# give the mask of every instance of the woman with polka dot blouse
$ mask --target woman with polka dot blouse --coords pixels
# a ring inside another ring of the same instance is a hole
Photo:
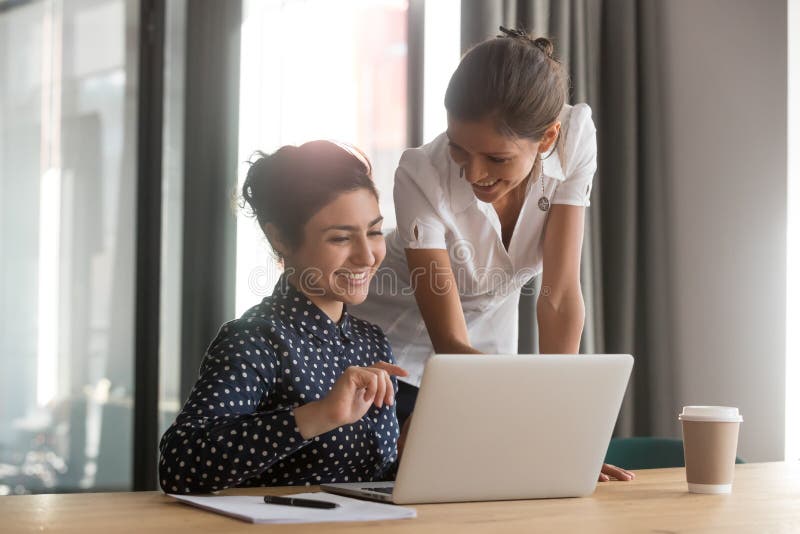
[[[370,280],[386,254],[380,214],[369,162],[358,149],[334,142],[314,141],[298,147],[286,146],[271,155],[259,157],[250,168],[242,193],[285,269],[272,295],[223,327],[204,355],[198,380],[174,424],[165,432],[160,444],[159,478],[162,490],[169,493],[209,492],[236,486],[262,486],[392,479],[397,453],[398,427],[394,403],[398,377],[407,373],[396,364],[386,337],[379,327],[349,315],[345,305],[355,305],[366,299]]]

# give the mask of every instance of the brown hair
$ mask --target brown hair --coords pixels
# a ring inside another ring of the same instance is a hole
[[[354,147],[329,141],[318,140],[298,146],[286,145],[269,156],[257,151],[257,159],[252,160],[242,189],[242,197],[263,230],[269,222],[275,226],[286,245],[293,249],[302,245],[305,225],[313,215],[341,194],[364,188],[378,198],[378,194],[371,176],[372,171],[371,164],[361,151]],[[277,256],[282,257],[271,243]]]
[[[445,97],[445,107],[450,115],[460,120],[480,120],[488,116],[496,117],[498,130],[506,135],[539,141],[549,126],[557,120],[565,102],[568,88],[568,79],[563,65],[553,57],[553,42],[543,37],[533,38],[520,30],[509,30],[501,26],[504,35],[482,42],[467,51],[450,80]]]

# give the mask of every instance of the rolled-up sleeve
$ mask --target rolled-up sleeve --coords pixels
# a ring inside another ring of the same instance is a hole
[[[597,167],[597,153],[596,130],[591,114],[591,108],[585,104],[578,104],[572,110],[569,121],[569,125],[565,140],[565,155],[566,165],[564,169],[565,180],[559,184],[553,196],[552,204],[563,204],[590,207],[590,198],[594,177]]]
[[[446,227],[441,217],[439,209],[440,199],[434,193],[439,182],[437,172],[424,153],[417,149],[410,149],[404,153],[395,175],[394,198],[397,220],[397,232],[404,247],[410,249],[446,249]],[[424,187],[426,179],[430,187]]]

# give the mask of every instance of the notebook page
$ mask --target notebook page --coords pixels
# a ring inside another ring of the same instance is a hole
[[[338,503],[340,507],[330,510],[268,504],[264,503],[263,496],[197,496],[168,494],[172,497],[182,502],[207,510],[254,523],[305,523],[355,521],[372,521],[416,518],[416,509],[356,499],[340,495],[318,492],[285,495],[289,497],[306,498]]]

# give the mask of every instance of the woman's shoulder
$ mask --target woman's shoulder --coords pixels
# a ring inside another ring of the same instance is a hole
[[[559,118],[562,124],[562,133],[567,138],[579,137],[581,133],[589,131],[594,132],[595,128],[594,122],[592,116],[592,109],[587,103],[578,103],[573,105],[565,104]]]
[[[586,103],[582,102],[581,103],[565,104],[562,113],[566,112],[570,114],[571,118],[576,117],[580,118],[580,120],[584,120],[587,118],[591,118],[592,111],[590,106]]]
[[[232,325],[239,329],[244,328],[256,328],[260,330],[271,327],[279,326],[282,322],[280,311],[274,302],[274,296],[269,296],[247,310],[237,319],[233,320],[226,324]]]
[[[582,162],[595,158],[597,150],[596,139],[596,128],[592,116],[592,111],[589,105],[584,103],[580,103],[570,106],[566,106],[562,114],[562,133],[561,150],[563,150],[562,160],[565,165],[564,170],[566,177],[570,176]]]
[[[209,347],[209,351],[226,348],[233,349],[244,346],[250,347],[254,346],[268,350],[273,344],[268,340],[274,335],[285,334],[285,326],[276,312],[270,305],[267,298],[249,309],[238,318],[228,321],[221,326],[215,339]]]

